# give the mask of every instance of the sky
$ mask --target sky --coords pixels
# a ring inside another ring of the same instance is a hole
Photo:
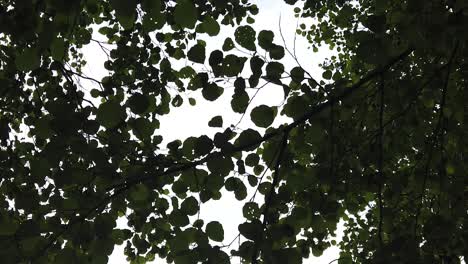
[[[231,91],[226,89],[224,93],[218,100],[211,102],[204,100],[198,91],[191,96],[197,99],[197,106],[191,106],[185,102],[181,107],[171,109],[171,114],[161,117],[160,121],[161,127],[157,132],[168,142],[177,139],[182,139],[192,136],[199,136],[203,134],[212,135],[220,130],[209,128],[207,124],[212,117],[222,114],[224,122],[224,128],[230,125],[239,123],[238,127],[244,129],[254,126],[248,115],[241,119],[241,115],[233,113],[230,107]],[[295,31],[298,20],[294,16],[293,7],[286,4],[282,1],[257,0],[260,12],[255,18],[256,22],[253,26],[258,33],[261,29],[270,30],[275,33],[275,43],[282,45],[292,50],[294,46],[301,66],[311,73],[316,79],[321,79],[322,71],[317,65],[331,55],[331,51],[326,48],[322,49],[317,53],[312,52],[305,38],[299,36],[295,38]],[[223,225],[225,240],[223,244],[227,244],[238,235],[237,225],[245,221],[242,215],[242,205],[246,202],[235,200],[233,193],[223,192],[223,197],[217,201],[211,200],[201,205],[200,216],[205,222],[218,221]],[[102,65],[107,58],[96,43],[92,42],[84,48],[84,55],[89,64],[83,69],[84,74],[99,79],[105,76],[107,72]],[[259,91],[253,100],[247,112],[256,106],[262,104],[280,106],[284,100],[282,87],[274,85],[268,85]],[[222,28],[220,35],[215,38],[206,36],[207,50],[219,49],[227,35],[233,38],[233,29]],[[312,257],[302,263],[314,263],[318,264],[329,263],[338,258],[339,253],[338,248],[333,247],[326,250],[322,256],[317,258]],[[110,258],[108,263],[123,264],[129,263],[123,253],[124,244],[120,246],[116,246]],[[298,65],[294,59],[286,53],[285,57],[282,61],[286,68],[291,68]],[[273,126],[290,121],[282,116],[275,121]],[[126,228],[126,220],[122,218],[118,221],[117,228]],[[281,39],[279,31],[280,19],[282,31],[285,42]],[[95,84],[89,83],[85,80],[80,80],[84,87]],[[97,32],[92,38],[105,40]],[[340,223],[337,234],[341,236],[343,227]],[[256,201],[263,203],[263,197],[257,195]],[[247,200],[255,189],[250,188]],[[236,248],[236,242],[227,252]],[[157,260],[153,263],[166,263],[162,260]],[[238,263],[235,259],[231,263]],[[253,91],[249,93],[253,95]]]

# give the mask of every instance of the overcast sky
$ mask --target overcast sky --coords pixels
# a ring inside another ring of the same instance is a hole
[[[160,120],[161,128],[155,132],[162,134],[166,142],[176,139],[182,139],[192,136],[199,136],[203,134],[212,135],[220,130],[209,128],[207,123],[214,116],[222,114],[225,127],[237,123],[242,115],[233,114],[230,108],[231,90],[225,90],[224,95],[214,102],[209,102],[203,99],[198,91],[191,95],[197,99],[197,106],[191,106],[185,103],[179,108],[173,108],[169,115],[163,116]],[[276,1],[258,0],[260,13],[255,17],[256,21],[254,27],[258,33],[262,29],[267,29],[275,32],[275,43],[284,45],[279,33],[279,20],[281,15],[281,27],[288,48],[292,49],[294,45],[294,33],[296,28],[297,20],[294,16],[293,8],[282,1]],[[224,229],[225,245],[238,235],[237,226],[245,221],[242,215],[242,206],[251,195],[254,189],[250,189],[245,201],[237,201],[232,193],[223,192],[223,197],[217,201],[211,200],[201,205],[200,216],[205,222],[217,221],[223,224]],[[330,52],[325,49],[315,54],[309,49],[307,41],[303,38],[298,36],[296,40],[296,52],[303,67],[319,80],[322,73],[318,65],[325,57],[330,56]],[[84,51],[88,64],[84,70],[85,74],[99,79],[107,73],[102,64],[107,59],[97,44],[93,42],[84,49]],[[269,85],[259,91],[249,108],[247,112],[257,105],[264,104],[272,106],[281,104],[283,100],[283,91],[281,87],[274,85]],[[207,55],[209,50],[220,49],[226,36],[232,37],[233,30],[222,28],[221,33],[218,37],[214,38],[206,36],[207,46]],[[334,247],[326,250],[322,256],[318,258],[313,257],[303,262],[305,263],[327,264],[338,257],[338,249]],[[116,246],[113,253],[110,257],[109,263],[123,264],[127,262],[123,253],[123,246]],[[297,65],[287,52],[285,57],[282,61],[287,69]],[[243,129],[253,126],[247,114],[238,126]],[[285,118],[278,118],[274,125],[290,121]],[[118,222],[118,228],[124,228],[126,222],[124,218]],[[263,203],[263,197],[257,195],[256,202]],[[92,84],[82,80],[82,84],[86,87]],[[227,252],[237,248],[237,242]],[[104,39],[97,33],[94,38]],[[153,263],[164,263],[161,259]],[[231,263],[236,263],[235,258]]]

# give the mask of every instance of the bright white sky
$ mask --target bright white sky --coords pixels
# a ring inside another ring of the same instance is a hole
[[[221,97],[214,102],[209,102],[203,99],[198,91],[191,96],[197,99],[197,106],[191,106],[186,102],[179,108],[172,108],[169,115],[163,116],[160,120],[161,128],[155,132],[162,134],[166,142],[176,139],[182,139],[192,136],[198,136],[204,134],[212,135],[220,130],[209,128],[207,123],[213,116],[222,115],[225,127],[237,123],[242,115],[232,113],[230,106],[231,90],[227,89]],[[258,32],[262,29],[272,30],[275,34],[275,43],[284,45],[279,33],[279,20],[281,14],[281,27],[288,48],[292,49],[294,45],[294,36],[297,20],[294,16],[293,8],[282,1],[258,0],[259,14],[255,17],[256,21],[254,27]],[[244,222],[242,214],[242,206],[245,201],[237,201],[232,193],[223,192],[223,197],[217,201],[211,200],[205,204],[201,204],[200,217],[207,223],[211,221],[218,221],[224,226],[225,245],[238,235],[237,225]],[[296,53],[302,66],[316,78],[320,80],[322,72],[318,65],[326,57],[331,56],[331,52],[325,48],[318,53],[312,52],[305,38],[298,36],[296,40]],[[107,71],[103,67],[103,63],[107,58],[96,43],[93,42],[83,50],[88,63],[83,72],[87,75],[99,79],[106,75]],[[281,87],[274,85],[270,85],[263,88],[257,95],[247,111],[248,112],[257,105],[264,104],[272,106],[281,104],[283,100],[283,91]],[[207,45],[207,58],[209,54],[208,50],[220,49],[226,36],[233,37],[233,29],[229,30],[222,27],[220,35],[214,39],[206,35]],[[307,263],[327,264],[338,258],[339,253],[338,248],[334,247],[325,251],[320,258],[311,257],[303,262]],[[123,253],[124,244],[120,246],[116,246],[110,258],[108,263],[123,264],[129,263]],[[287,53],[282,61],[287,69],[297,65],[293,58]],[[247,113],[238,127],[244,129],[253,126]],[[126,227],[126,219],[121,219],[117,224],[120,229]],[[274,124],[289,122],[287,118],[279,118]],[[81,81],[85,88],[95,84],[82,80]],[[249,194],[246,199],[251,197],[254,189],[249,189]],[[256,201],[263,202],[263,197],[258,195]],[[93,37],[97,39],[104,39],[97,33]],[[339,225],[338,235],[342,234],[342,225]],[[237,248],[237,242],[226,252]],[[154,263],[164,263],[161,259]],[[231,262],[236,263],[235,258]]]

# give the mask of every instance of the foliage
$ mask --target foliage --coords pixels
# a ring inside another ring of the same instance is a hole
[[[295,51],[281,44],[279,35],[251,26],[259,9],[249,1],[155,0],[68,0],[0,0],[0,161],[1,165],[0,254],[3,263],[106,263],[115,245],[126,243],[125,253],[132,263],[143,263],[158,257],[177,263],[230,263],[231,257],[239,256],[247,263],[299,263],[311,254],[316,256],[335,243],[332,239],[341,218],[346,224],[338,263],[459,263],[462,256],[467,256],[467,163],[467,50],[468,5],[462,0],[412,1],[284,0],[294,6],[299,23],[297,34],[307,38],[313,51],[324,45],[336,50],[336,54],[322,64],[323,79],[316,79],[299,64]],[[160,117],[185,103],[184,96],[188,91],[198,92],[208,101],[216,100],[233,85],[231,111],[249,115],[256,127],[241,131],[223,123],[222,116],[214,116],[209,125],[219,131],[212,137],[205,135],[190,137],[165,144],[157,132]],[[243,241],[239,247],[217,243],[224,240],[223,226],[217,222],[205,223],[195,216],[206,201],[221,198],[224,188],[246,203],[242,210],[245,220],[238,229]],[[108,57],[104,65],[109,74],[100,80],[81,74],[85,63],[80,50],[92,41],[99,44]],[[261,105],[248,110],[253,97],[250,89],[260,89],[266,85],[280,85],[284,90],[285,104],[277,106]],[[204,40],[217,35],[223,27],[234,27],[234,34],[225,40],[220,50],[209,51]],[[251,186],[265,198],[263,204],[247,196]],[[116,229],[116,219],[123,216],[128,218],[129,229]],[[286,55],[294,58],[298,64],[289,70],[281,61]],[[96,30],[107,39],[106,44],[92,38]],[[94,87],[81,88],[79,80],[92,80]],[[283,124],[274,121],[279,115],[293,120]],[[175,66],[182,60],[188,61],[184,67]]]

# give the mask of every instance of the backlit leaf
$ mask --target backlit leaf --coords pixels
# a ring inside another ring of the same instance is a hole
[[[268,127],[272,124],[276,114],[276,110],[271,107],[265,105],[261,105],[256,107],[251,111],[251,112],[250,116],[255,125],[266,128],[267,127]]]
[[[215,221],[211,221],[213,222],[209,222],[206,226],[206,232],[209,238],[215,241],[222,242],[224,239],[224,231],[222,226],[219,222]]]

